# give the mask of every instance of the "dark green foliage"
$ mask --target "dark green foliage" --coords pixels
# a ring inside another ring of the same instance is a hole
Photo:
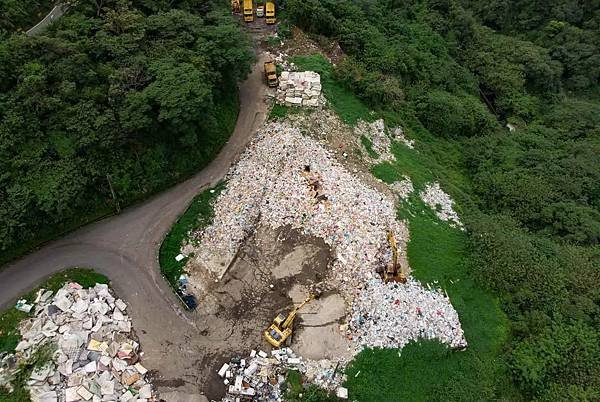
[[[441,136],[458,137],[462,136],[469,137],[473,136],[484,135],[491,132],[497,128],[497,123],[493,117],[479,100],[473,96],[469,95],[465,95],[458,97],[443,91],[432,91],[421,96],[417,95],[414,102],[415,110],[419,119],[428,130]]]
[[[15,0],[0,0],[0,38],[7,36],[12,32],[21,31],[26,31],[38,23],[53,7],[54,1],[48,0],[33,0],[29,1]]]
[[[249,41],[229,14],[226,4],[220,2],[176,1],[182,9],[172,8],[172,2],[136,2],[106,1],[99,10],[94,2],[84,1],[74,6],[42,35],[34,37],[12,35],[0,44],[0,156],[0,260],[6,260],[24,249],[55,234],[116,209],[118,204],[122,207],[188,177],[211,160],[225,142],[234,127],[238,108],[237,83],[249,72],[252,55]],[[112,198],[111,185],[117,201]]]
[[[187,209],[175,223],[161,245],[159,253],[159,261],[162,274],[174,288],[177,288],[178,280],[188,259],[186,258],[178,262],[174,259],[180,252],[182,243],[188,236],[191,231],[200,229],[208,225],[212,222],[213,212],[212,202],[224,188],[224,183],[221,183],[213,189],[205,191],[194,198]]]
[[[389,125],[402,125],[408,138],[417,139],[416,152],[399,143],[391,146],[397,160],[373,166],[372,173],[390,184],[408,174],[418,192],[425,183],[436,180],[456,199],[469,236],[446,245],[439,237],[444,230],[439,226],[431,226],[427,241],[421,242],[426,215],[422,215],[416,198],[403,203],[399,215],[411,221],[411,241],[408,252],[414,275],[422,281],[441,281],[458,311],[471,348],[455,356],[437,344],[411,344],[399,359],[394,351],[364,351],[354,363],[349,374],[350,397],[360,400],[597,400],[600,394],[599,354],[600,280],[600,158],[599,47],[600,10],[597,2],[555,0],[548,2],[461,0],[395,1],[287,0],[294,8],[291,20],[312,33],[337,39],[347,58],[336,66],[334,77],[382,115]],[[504,322],[498,311],[484,305],[490,298],[480,287],[487,288],[496,295],[510,322]],[[458,285],[446,282],[450,275],[462,275]],[[508,380],[511,375],[521,394],[516,394]],[[517,129],[511,132],[503,127],[508,121]],[[318,19],[307,18],[312,13],[318,13]],[[445,257],[455,262],[445,265]]]

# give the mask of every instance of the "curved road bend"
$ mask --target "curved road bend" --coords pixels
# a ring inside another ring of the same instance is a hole
[[[52,9],[40,22],[33,27],[26,31],[26,35],[34,35],[39,34],[43,30],[51,23],[58,19],[65,13],[69,6],[65,4],[59,4]]]
[[[125,210],[121,214],[84,227],[60,239],[50,243],[37,251],[4,267],[0,272],[0,308],[6,308],[25,292],[42,282],[48,275],[72,266],[83,266],[93,268],[109,277],[117,294],[129,304],[129,311],[145,352],[144,361],[148,368],[159,370],[164,377],[176,378],[179,372],[190,364],[167,357],[177,355],[181,361],[186,354],[183,337],[187,339],[196,332],[195,324],[190,315],[181,308],[176,297],[160,274],[158,259],[159,246],[175,220],[185,209],[194,196],[208,186],[212,186],[222,179],[231,165],[266,118],[267,107],[264,101],[265,89],[262,78],[262,54],[250,75],[240,86],[240,111],[235,129],[229,141],[210,165],[190,179],[138,205]]]

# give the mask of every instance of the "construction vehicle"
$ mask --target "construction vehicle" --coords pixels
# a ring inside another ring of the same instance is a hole
[[[269,24],[274,24],[276,23],[275,10],[275,3],[272,1],[267,1],[265,6],[266,8],[266,23]]]
[[[287,316],[283,313],[278,314],[274,319],[270,327],[264,331],[264,337],[273,347],[278,348],[288,340],[292,334],[293,323],[299,310],[310,301],[316,297],[311,294],[299,305],[292,309]]]
[[[243,0],[243,11],[244,21],[247,22],[252,22],[254,17],[253,4],[253,0]]]
[[[256,12],[256,17],[259,18],[263,18],[265,15],[265,6],[261,4],[262,5],[257,5]]]
[[[231,0],[231,5],[232,13],[237,14],[241,13],[240,12],[240,0]]]
[[[276,68],[275,62],[271,60],[264,63],[265,76],[266,76],[267,83],[269,87],[277,87],[278,83]]]
[[[392,261],[379,269],[379,272],[385,284],[386,283],[391,282],[395,282],[406,283],[407,279],[406,273],[401,265],[398,260],[398,253],[397,242],[394,233],[390,230],[387,234],[387,239],[391,249],[392,253]]]

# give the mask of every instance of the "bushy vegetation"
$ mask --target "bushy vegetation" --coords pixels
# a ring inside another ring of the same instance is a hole
[[[185,178],[206,164],[225,143],[235,124],[238,109],[237,82],[248,74],[253,56],[248,39],[228,11],[228,5],[219,1],[126,1],[114,0],[97,2],[78,1],[66,15],[51,25],[42,35],[30,37],[20,34],[12,34],[0,42],[0,233],[0,261],[13,256],[15,252],[57,232],[124,206]]]
[[[5,37],[16,31],[26,31],[35,25],[53,8],[54,0],[33,0],[29,1],[13,0],[0,0],[0,38]]]
[[[401,179],[405,174],[412,178],[417,189],[425,182],[436,179],[457,200],[467,228],[464,269],[469,278],[498,297],[500,306],[508,318],[508,336],[490,335],[505,343],[474,355],[484,367],[467,366],[456,363],[466,357],[449,357],[434,370],[416,360],[440,361],[437,345],[416,344],[407,349],[406,359],[412,359],[414,374],[388,351],[365,352],[354,364],[366,370],[349,384],[363,400],[457,400],[494,399],[593,400],[600,394],[599,350],[600,258],[600,160],[599,37],[600,11],[596,3],[559,0],[546,3],[506,1],[453,0],[400,1],[285,0],[291,21],[314,35],[323,35],[338,40],[347,57],[335,67],[331,75],[389,121],[403,126],[409,137],[417,140],[417,153],[399,144],[392,146],[399,160],[373,167],[374,173],[388,182]],[[478,333],[477,326],[469,326],[469,314],[484,296],[478,295],[464,304],[453,299],[465,325],[467,339]],[[402,388],[406,377],[420,385],[403,399],[388,393],[390,383]],[[481,370],[482,379],[468,379],[463,392],[451,385],[470,377],[465,370]],[[421,223],[413,222],[418,213],[403,208],[401,214],[411,220],[411,228],[418,234]],[[474,316],[489,324],[491,317],[479,312]],[[419,260],[408,249],[412,267]],[[497,375],[497,381],[485,381],[491,374]],[[508,380],[518,388],[514,394]],[[509,132],[507,122],[517,129]],[[424,256],[431,263],[432,253]]]
[[[162,274],[173,287],[177,289],[178,280],[188,259],[186,257],[180,261],[176,261],[175,257],[180,254],[182,245],[191,231],[200,229],[212,223],[214,213],[212,203],[224,188],[224,182],[212,189],[206,190],[195,197],[187,209],[177,220],[163,241],[160,248],[159,255],[159,261]]]

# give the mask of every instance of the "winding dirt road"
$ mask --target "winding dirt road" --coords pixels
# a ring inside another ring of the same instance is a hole
[[[164,381],[163,388],[171,388],[170,382],[185,382],[190,392],[199,390],[194,385],[201,383],[200,378],[196,383],[192,378],[180,379],[202,363],[200,353],[202,346],[189,341],[201,330],[200,326],[205,328],[211,323],[201,323],[190,313],[185,312],[161,275],[158,262],[158,252],[160,244],[176,219],[186,208],[194,196],[203,189],[214,185],[222,179],[231,165],[266,118],[267,107],[264,101],[265,89],[262,78],[262,64],[265,56],[261,56],[247,80],[240,85],[240,112],[235,129],[229,141],[214,161],[197,175],[167,191],[152,198],[141,204],[125,210],[121,214],[84,227],[1,269],[0,274],[0,308],[5,308],[15,301],[20,295],[40,283],[49,275],[69,267],[78,266],[90,267],[110,277],[114,290],[129,304],[129,312],[145,352],[144,363],[151,369],[159,370]]]

